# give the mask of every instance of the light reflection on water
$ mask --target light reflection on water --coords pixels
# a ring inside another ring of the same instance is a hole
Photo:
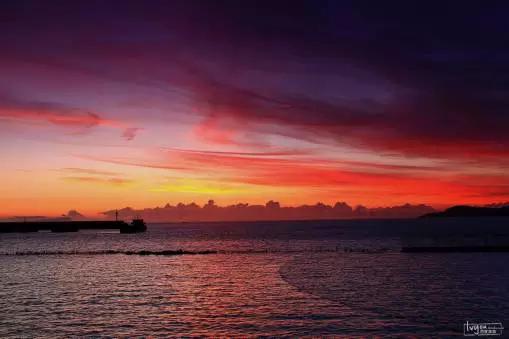
[[[397,248],[398,242],[390,233],[386,236],[358,236],[343,229],[334,236],[328,230],[323,237],[320,232],[283,237],[283,231],[263,232],[250,230],[236,233],[227,228],[222,235],[196,227],[196,231],[185,229],[172,233],[161,230],[139,235],[101,234],[44,234],[0,235],[0,252],[67,250],[100,250],[109,249],[164,250],[168,249],[207,250],[312,249],[295,253],[274,252],[171,256],[84,255],[0,256],[0,337],[20,336],[67,337],[74,335],[130,335],[178,336],[183,335],[323,335],[332,334],[355,335],[400,335],[439,336],[460,335],[464,321],[500,321],[505,325],[509,324],[509,270],[506,266],[509,254],[499,253],[425,254],[320,252],[313,249],[350,247],[369,248]]]

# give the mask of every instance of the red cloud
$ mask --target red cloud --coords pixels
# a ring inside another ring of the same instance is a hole
[[[128,178],[125,178],[122,174],[117,172],[100,170],[88,168],[79,168],[71,167],[69,168],[64,168],[58,169],[63,175],[62,179],[67,181],[89,183],[93,183],[106,184],[110,185],[119,186],[127,184],[134,182],[134,181]]]
[[[128,179],[115,177],[109,178],[94,177],[88,176],[69,176],[62,178],[65,180],[78,182],[93,183],[107,184],[116,185],[123,185],[128,184],[133,182],[132,180]]]
[[[123,130],[122,136],[128,140],[133,140],[140,128],[129,127],[126,123],[116,120],[103,118],[96,113],[89,112],[81,109],[65,107],[60,105],[44,103],[24,103],[14,100],[0,97],[0,119],[20,122],[25,123],[46,123],[76,130],[84,130],[101,126],[119,129]]]
[[[346,101],[335,98],[327,101],[316,96],[290,94],[283,89],[262,91],[247,88],[214,76],[206,70],[188,62],[179,62],[183,74],[176,81],[178,85],[190,90],[196,110],[204,116],[204,120],[197,128],[197,134],[210,142],[240,144],[247,135],[277,134],[318,143],[350,145],[379,152],[416,156],[433,157],[464,160],[474,157],[478,159],[506,163],[509,156],[509,138],[507,132],[509,117],[501,108],[508,105],[504,100],[487,100],[484,93],[475,93],[468,95],[452,90],[434,92],[430,90],[401,91],[385,102],[369,101]]]
[[[142,128],[136,128],[130,127],[125,129],[122,135],[122,137],[126,138],[128,140],[133,140],[136,136],[138,131],[142,130]]]

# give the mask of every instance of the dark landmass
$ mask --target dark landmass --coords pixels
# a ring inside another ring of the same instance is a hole
[[[67,213],[57,217],[51,217],[39,215],[40,216],[15,216],[1,219],[0,222],[62,222],[69,221],[67,222],[76,221],[95,221],[86,217],[77,211],[75,210],[71,210],[67,212]]]
[[[427,213],[437,212],[431,207],[423,204],[417,205],[406,204],[397,206],[369,208],[361,205],[353,207],[344,202],[338,202],[333,205],[319,203],[312,205],[304,205],[293,207],[281,206],[279,202],[270,201],[263,205],[251,205],[244,203],[226,206],[219,206],[211,199],[206,205],[200,206],[195,203],[186,204],[182,203],[175,205],[167,204],[163,207],[136,209],[128,207],[118,210],[118,216],[122,218],[133,218],[138,216],[150,222],[191,222],[214,221],[265,221],[278,220],[282,221],[301,220],[328,220],[362,218],[415,218]],[[101,213],[109,218],[114,218],[117,210],[111,210]]]
[[[509,217],[509,206],[495,207],[485,207],[463,206],[454,206],[449,208],[442,212],[429,213],[420,217],[424,218],[445,217]]]

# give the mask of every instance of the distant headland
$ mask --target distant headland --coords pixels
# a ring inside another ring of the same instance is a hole
[[[446,211],[429,213],[420,217],[423,218],[448,217],[509,217],[509,206],[491,207],[478,207],[474,206],[458,205],[444,210]]]

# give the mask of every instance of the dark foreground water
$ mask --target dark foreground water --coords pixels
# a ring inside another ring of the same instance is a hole
[[[423,227],[436,227],[444,232],[452,230],[469,236],[489,232],[496,237],[506,231],[506,221],[456,221],[452,224],[428,225],[408,220],[404,221],[370,221],[231,223],[150,225],[146,234],[123,234],[102,232],[11,234],[0,234],[0,337],[139,336],[191,336],[208,335],[253,336],[262,335],[289,336],[293,335],[396,336],[439,337],[462,336],[464,322],[498,322],[509,325],[509,253],[462,253],[436,254],[400,253],[402,237],[419,237]],[[161,251],[178,249],[189,251],[219,251],[214,254],[177,256],[109,254],[105,251]]]

